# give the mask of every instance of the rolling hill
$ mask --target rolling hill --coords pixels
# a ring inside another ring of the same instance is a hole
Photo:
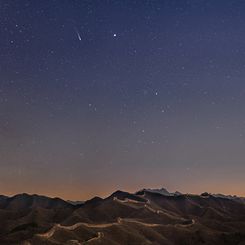
[[[68,202],[58,198],[52,198],[36,195],[20,194],[12,197],[0,196],[0,244],[5,245],[11,244],[32,245],[46,244],[51,245],[74,244],[72,245],[87,244],[117,245],[122,244],[152,244],[159,245],[224,244],[241,245],[245,244],[245,206],[243,198],[208,194],[196,195],[176,193],[169,193],[164,189],[158,190],[144,189],[133,194],[121,191],[117,191],[108,197],[103,199],[99,197],[83,202]]]

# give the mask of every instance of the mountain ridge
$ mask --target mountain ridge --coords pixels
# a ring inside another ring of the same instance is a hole
[[[144,192],[148,192],[157,193],[167,196],[187,195],[208,195],[222,198],[233,199],[245,199],[245,196],[240,196],[228,194],[217,193],[207,192],[203,192],[199,194],[185,193],[180,192],[176,190],[175,192],[169,192],[166,188],[162,187],[160,188],[144,188],[136,191],[130,194],[136,194]],[[104,198],[96,196],[91,198],[91,199],[85,200],[74,200],[64,199],[57,196],[55,197],[51,197],[47,195],[42,194],[24,193],[26,192],[15,194],[10,196],[6,195],[1,195],[0,193],[0,200],[1,200],[18,197],[21,196],[25,196],[42,197],[51,199],[56,200],[61,200],[73,205],[78,205],[83,204],[86,202],[94,198],[98,198],[105,199],[111,196],[116,192],[131,193],[127,191],[118,190],[109,195],[104,197]]]
[[[204,193],[200,195],[192,194],[171,193],[164,189],[143,189],[135,193],[131,193],[119,190],[104,198],[96,197],[81,203],[71,203],[58,198],[52,198],[40,195],[18,194],[11,197],[0,196],[0,244],[8,245],[15,244],[38,245],[44,244],[49,245],[56,244],[83,244],[87,242],[94,244],[155,244],[163,245],[196,244],[243,244],[245,240],[245,203],[237,197]]]

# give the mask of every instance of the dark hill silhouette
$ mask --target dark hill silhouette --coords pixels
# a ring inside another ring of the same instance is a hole
[[[45,244],[49,245],[74,244],[100,244],[104,245],[117,244],[140,244],[179,245],[218,244],[225,245],[234,244],[241,245],[245,243],[245,205],[242,198],[220,195],[214,195],[207,193],[200,195],[180,194],[168,194],[166,190],[160,192],[148,189],[144,189],[134,194],[121,191],[115,192],[107,198],[96,197],[84,202],[67,202],[61,199],[35,195],[21,194],[11,197],[0,196],[0,245],[12,244],[33,245]]]

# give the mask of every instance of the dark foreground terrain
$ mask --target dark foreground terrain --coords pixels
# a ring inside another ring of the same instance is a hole
[[[123,244],[136,245],[145,244],[176,245],[220,244],[245,245],[245,199],[205,194],[199,195],[180,194],[166,195],[147,190],[142,190],[135,194],[118,191],[107,198],[103,199],[96,197],[82,204],[75,205],[57,198],[50,198],[42,196],[22,194],[11,197],[0,196],[0,245],[12,244],[29,245],[61,245],[65,244],[70,245],[88,244],[115,245]]]

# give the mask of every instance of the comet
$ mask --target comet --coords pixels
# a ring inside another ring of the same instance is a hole
[[[76,29],[78,28],[74,28],[75,31],[79,41],[83,41],[82,40],[81,36],[78,30]]]

